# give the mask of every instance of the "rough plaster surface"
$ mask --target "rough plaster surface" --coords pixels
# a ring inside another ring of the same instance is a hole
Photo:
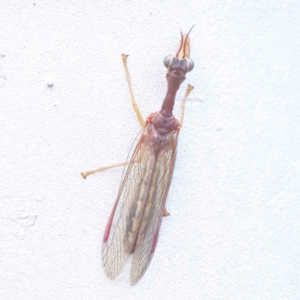
[[[1,135],[0,200],[0,299],[26,300],[71,299],[215,299],[300,300],[300,158],[300,121],[300,55],[300,1],[198,1],[50,1],[2,1],[0,15],[0,131]],[[195,27],[191,35],[192,56],[196,67],[187,77],[176,101],[175,114],[180,114],[180,100],[188,83],[195,86],[186,106],[185,122],[180,137],[176,169],[168,200],[169,217],[164,220],[156,253],[143,279],[134,288],[129,285],[129,264],[115,281],[108,280],[103,273],[100,254],[102,234],[115,198],[122,170],[110,170],[84,180],[79,175],[80,171],[123,161],[140,127],[131,107],[120,55],[130,53],[129,66],[136,98],[144,117],[159,108],[166,90],[165,69],[162,63],[164,57],[176,51],[181,31],[185,32],[195,23]]]

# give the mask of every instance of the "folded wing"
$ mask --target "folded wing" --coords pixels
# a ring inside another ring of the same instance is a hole
[[[123,176],[117,198],[105,230],[102,248],[102,261],[105,273],[109,278],[114,279],[122,270],[130,254],[134,252],[131,274],[131,283],[134,284],[142,277],[149,265],[155,249],[166,199],[170,185],[175,162],[178,131],[173,131],[168,134],[161,140],[155,128],[152,124],[148,124],[143,130],[138,143],[133,152],[133,155]]]

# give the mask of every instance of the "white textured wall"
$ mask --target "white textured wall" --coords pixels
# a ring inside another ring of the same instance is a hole
[[[185,1],[53,1],[30,0],[2,1],[0,15],[0,149],[1,153],[0,182],[0,299],[26,300],[71,299],[209,299],[300,300],[300,120],[300,4],[298,0],[288,1],[201,1],[197,0]],[[176,100],[175,114],[179,116],[181,99],[188,82],[195,86],[186,106],[185,122],[180,137],[176,169],[168,200],[169,217],[164,220],[156,253],[143,279],[134,288],[129,285],[129,264],[115,281],[108,280],[103,273],[100,254],[103,231],[116,196],[122,169],[111,170],[93,176],[84,181],[78,173],[100,166],[124,161],[139,126],[131,106],[121,60],[121,53],[130,53],[129,66],[136,98],[145,117],[151,112],[159,109],[166,90],[165,69],[162,63],[164,57],[176,51],[181,31],[186,32],[195,23],[195,27],[191,34],[192,57],[196,67],[187,77]],[[53,81],[52,89],[46,84]]]

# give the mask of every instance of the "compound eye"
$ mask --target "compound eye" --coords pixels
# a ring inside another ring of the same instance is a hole
[[[167,56],[166,56],[164,60],[164,64],[166,68],[169,68],[173,59],[174,56],[170,55],[169,55]]]
[[[188,58],[186,58],[187,62],[188,72],[192,71],[194,67],[194,63],[192,59]]]

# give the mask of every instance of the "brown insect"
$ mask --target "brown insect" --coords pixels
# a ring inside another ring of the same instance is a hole
[[[84,178],[91,174],[108,169],[126,165],[121,182],[117,197],[110,216],[104,233],[102,249],[102,262],[105,273],[111,279],[116,278],[123,268],[130,254],[133,254],[133,258],[130,277],[131,285],[137,284],[149,266],[157,244],[162,218],[169,215],[165,207],[175,165],[178,136],[183,123],[185,104],[188,96],[193,87],[189,85],[182,103],[182,109],[180,122],[172,114],[176,93],[185,78],[186,73],[193,69],[194,64],[190,57],[190,42],[189,35],[191,28],[187,35],[182,35],[179,49],[176,55],[169,55],[164,59],[164,63],[168,70],[167,75],[168,89],[160,111],[153,113],[144,121],[133,95],[127,64],[127,55],[122,55],[128,85],[133,106],[142,129],[139,139],[131,157],[127,162],[115,165],[103,167],[95,170],[82,173]]]

